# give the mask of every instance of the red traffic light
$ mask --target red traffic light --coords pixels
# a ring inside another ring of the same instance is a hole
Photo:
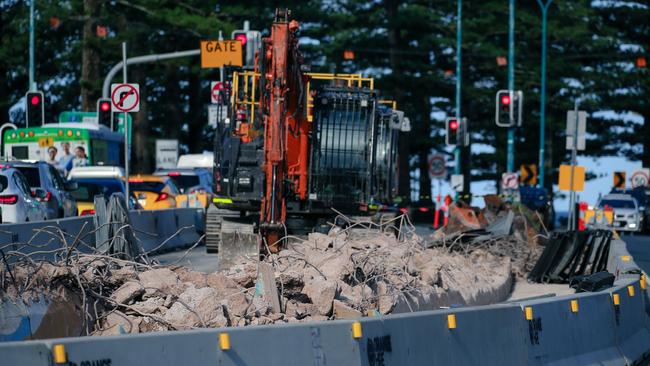
[[[110,110],[110,103],[108,102],[101,102],[100,105],[101,112],[102,111],[106,112]]]
[[[511,99],[509,95],[505,95],[501,97],[501,103],[505,105],[509,105],[511,101]]]
[[[457,130],[458,126],[458,121],[456,120],[451,120],[449,123],[449,128],[452,130]]]
[[[247,42],[247,38],[246,34],[242,33],[240,33],[235,35],[235,40],[239,40],[243,47]]]
[[[38,95],[32,95],[32,96],[30,100],[31,105],[35,106],[39,104],[40,102],[40,96]]]

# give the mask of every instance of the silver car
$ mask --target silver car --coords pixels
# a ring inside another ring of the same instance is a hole
[[[0,206],[3,223],[16,223],[40,221],[47,219],[45,205],[38,201],[43,200],[46,196],[46,191],[40,188],[30,189],[26,179],[22,173],[16,169],[12,168],[2,167],[0,170]]]
[[[613,221],[612,225],[614,229],[621,231],[637,232],[642,230],[643,226],[643,213],[640,211],[638,203],[630,194],[608,194],[598,199],[597,208],[604,209],[608,207],[613,209]]]

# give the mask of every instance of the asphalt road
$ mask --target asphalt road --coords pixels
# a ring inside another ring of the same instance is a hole
[[[165,253],[153,256],[153,258],[160,262],[161,264],[180,265],[190,268],[193,270],[208,273],[215,272],[218,268],[217,254],[208,254],[206,251],[205,246],[198,246],[191,250],[184,250]]]
[[[626,242],[628,250],[632,256],[637,265],[646,273],[650,273],[650,236],[632,235],[624,235],[620,238]]]

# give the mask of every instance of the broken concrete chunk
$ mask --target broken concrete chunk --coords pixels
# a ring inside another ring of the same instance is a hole
[[[303,292],[317,308],[320,315],[326,316],[331,314],[333,301],[337,292],[337,284],[335,281],[331,281],[320,279],[315,279],[305,284]]]
[[[354,319],[359,318],[363,315],[361,312],[353,308],[338,300],[334,300],[333,305],[333,314],[336,319]]]
[[[129,281],[124,283],[121,287],[114,291],[110,298],[114,301],[119,304],[128,304],[134,300],[134,299],[139,298],[145,293],[145,289],[140,283],[133,281]]]

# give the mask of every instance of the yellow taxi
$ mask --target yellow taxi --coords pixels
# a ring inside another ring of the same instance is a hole
[[[71,195],[77,200],[78,216],[92,215],[95,214],[94,197],[102,194],[107,201],[113,193],[125,193],[125,187],[124,180],[119,178],[102,178],[76,178],[75,181],[77,184],[77,189],[71,191]],[[142,207],[137,203],[132,193],[128,203],[130,209],[142,209]]]
[[[155,176],[167,176],[175,183],[181,194],[188,198],[185,202],[182,197],[177,201],[179,207],[184,207],[207,208],[212,198],[212,185],[211,174],[209,170],[201,168],[179,168],[175,169],[160,169],[153,173]]]
[[[152,210],[183,207],[187,201],[187,195],[181,194],[174,182],[168,176],[141,175],[129,176],[129,187],[137,199],[139,204],[146,210]]]

